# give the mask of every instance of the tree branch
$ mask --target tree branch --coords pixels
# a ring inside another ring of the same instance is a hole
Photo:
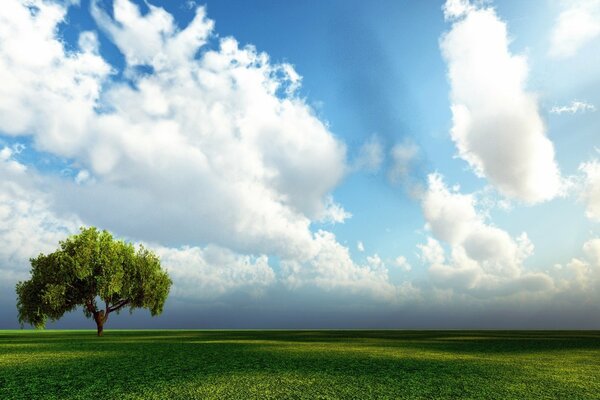
[[[129,303],[130,301],[127,299],[123,299],[119,301],[113,306],[108,308],[109,312],[117,311],[118,310]]]
[[[97,311],[95,307],[92,302],[92,301],[89,300],[85,302],[87,308],[90,313],[95,314]]]

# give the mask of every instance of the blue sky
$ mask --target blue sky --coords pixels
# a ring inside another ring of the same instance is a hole
[[[10,0],[0,13],[5,30],[0,33],[0,184],[0,302],[12,311],[0,318],[0,327],[15,327],[14,284],[28,276],[28,257],[54,249],[58,241],[84,225],[94,225],[156,249],[175,282],[163,316],[151,319],[143,312],[116,318],[113,326],[160,327],[296,328],[307,327],[598,327],[600,285],[600,174],[598,129],[600,100],[600,1],[595,0],[374,2],[342,1],[311,2],[235,1],[186,2],[121,0],[29,1]],[[78,312],[52,325],[56,327],[86,327]]]

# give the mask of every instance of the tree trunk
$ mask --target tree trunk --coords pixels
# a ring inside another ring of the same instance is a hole
[[[95,313],[94,314],[94,319],[96,323],[97,327],[97,336],[102,336],[103,334],[103,326],[106,320],[104,311],[100,311]]]
[[[97,321],[97,336],[102,336],[103,334],[103,322],[101,322]]]

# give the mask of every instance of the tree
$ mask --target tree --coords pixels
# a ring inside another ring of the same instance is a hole
[[[18,315],[20,324],[28,323],[37,328],[43,328],[47,320],[59,320],[65,313],[82,306],[86,318],[93,318],[97,326],[98,336],[102,336],[104,325],[111,313],[120,311],[127,306],[131,311],[136,308],[147,308],[153,317],[161,313],[172,283],[167,273],[161,267],[159,258],[151,251],[140,245],[136,250],[132,244],[119,240],[115,240],[108,231],[99,231],[96,227],[82,228],[79,234],[73,235],[59,243],[59,249],[49,255],[41,254],[31,260],[31,279],[19,282],[16,286]],[[104,310],[97,305],[97,300],[103,304]]]

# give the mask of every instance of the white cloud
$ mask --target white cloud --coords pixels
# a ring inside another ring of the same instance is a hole
[[[465,195],[458,193],[450,193],[439,174],[430,174],[428,177],[428,189],[422,200],[422,206],[428,229],[432,232],[434,236],[452,245],[461,243],[469,233],[473,230],[473,226],[479,222],[479,218],[474,207],[474,199],[472,195]]]
[[[445,19],[450,20],[454,19],[459,18],[470,12],[475,10],[475,7],[471,4],[469,0],[447,0],[443,7],[444,15]]]
[[[39,148],[71,157],[88,134],[87,124],[100,93],[101,84],[111,71],[110,67],[97,53],[95,33],[87,32],[81,34],[80,51],[66,52],[61,41],[56,38],[57,25],[64,20],[66,7],[46,1],[34,0],[25,3],[17,0],[5,0],[0,9],[0,44],[0,82],[0,130],[11,135],[19,135],[44,132],[35,138]],[[27,5],[38,9],[33,15]]]
[[[59,241],[76,232],[84,223],[75,216],[59,215],[52,211],[51,198],[39,189],[42,185],[39,177],[31,173],[21,164],[11,158],[11,150],[5,147],[0,152],[0,240],[3,244],[0,248],[0,286],[8,285],[7,289],[12,289],[17,280],[28,279],[29,259],[37,254],[52,252],[57,248]],[[266,256],[253,257],[235,254],[229,250],[210,245],[205,248],[193,247],[171,248],[158,245],[150,247],[160,256],[162,265],[168,270],[174,282],[172,294],[176,296],[194,299],[211,299],[236,291],[245,291],[257,296],[276,281],[275,273],[270,267]]]
[[[380,140],[376,135],[372,135],[359,149],[359,153],[353,164],[353,169],[358,170],[363,170],[372,173],[379,171],[384,160],[384,156],[383,147]]]
[[[412,267],[409,262],[408,262],[404,256],[398,256],[394,261],[395,266],[407,272],[411,271]]]
[[[593,113],[596,109],[594,105],[579,101],[572,101],[570,105],[559,106],[555,106],[550,109],[550,113],[557,114],[570,113],[568,114],[583,113],[589,111]]]
[[[562,282],[561,289],[568,297],[577,299],[582,298],[587,302],[592,303],[600,300],[600,238],[594,238],[584,243],[583,248],[583,257],[579,258],[573,258],[567,263],[566,268],[561,268],[565,273],[569,273]]]
[[[366,261],[367,259],[367,265],[374,269],[379,269],[384,267],[385,266],[383,261],[378,254],[375,254],[371,256],[367,256]]]
[[[234,38],[221,39],[219,50],[208,50],[197,60],[194,55],[210,33],[211,21],[206,20],[203,8],[199,8],[193,21],[183,31],[178,31],[162,9],[152,8],[144,18],[125,0],[115,3],[115,23],[96,9],[100,24],[109,31],[130,64],[148,63],[156,69],[150,76],[135,76],[138,90],[125,85],[116,86],[105,95],[115,112],[98,116],[95,127],[102,144],[86,157],[95,176],[102,177],[108,191],[113,181],[127,181],[127,191],[139,191],[139,197],[152,197],[173,205],[162,212],[171,213],[172,228],[167,227],[170,237],[188,242],[212,242],[244,252],[278,253],[286,255],[303,251],[312,239],[308,228],[311,220],[327,219],[339,222],[350,216],[327,196],[344,174],[345,149],[303,101],[289,94],[288,88],[300,80],[289,65],[271,65],[267,55],[250,47],[240,48]],[[155,49],[149,52],[143,39],[148,36]],[[130,212],[125,204],[118,204],[123,213]],[[135,232],[149,232],[148,226]],[[161,53],[170,61],[164,63]],[[114,132],[129,132],[126,136]]]
[[[337,242],[334,234],[320,230],[314,234],[315,244],[313,256],[303,262],[295,260],[282,260],[281,265],[283,273],[283,281],[289,288],[297,288],[307,285],[312,285],[327,291],[337,291],[341,290],[356,294],[366,295],[376,300],[391,302],[401,301],[404,292],[401,286],[395,286],[389,282],[388,270],[379,256],[375,255],[367,257],[367,263],[363,265],[357,264],[351,259],[349,249]]]
[[[428,178],[428,189],[422,199],[422,207],[427,224],[426,228],[431,231],[433,237],[429,237],[426,244],[419,245],[422,260],[429,266],[429,274],[435,286],[442,288],[449,288],[481,297],[509,295],[521,291],[537,291],[550,290],[553,286],[553,280],[545,274],[526,271],[522,262],[533,253],[533,246],[524,232],[514,239],[505,231],[486,223],[483,216],[476,210],[474,196],[451,191],[447,188],[439,174],[430,174]],[[446,252],[438,240],[442,240],[449,245],[450,256],[447,260]]]
[[[500,20],[493,8],[477,8],[461,0],[459,11],[450,13],[456,18],[450,31],[442,37],[440,44],[442,52],[448,66],[448,76],[450,83],[453,120],[451,135],[457,147],[459,156],[467,162],[478,176],[485,177],[504,195],[530,203],[536,203],[550,199],[558,194],[561,184],[560,174],[554,158],[554,148],[552,142],[546,137],[544,125],[539,113],[536,96],[526,91],[526,83],[528,71],[527,61],[524,56],[512,54],[509,50],[509,41],[506,24]],[[454,2],[448,2],[446,8],[453,6]]]
[[[93,0],[91,4],[91,13],[102,29],[104,29],[124,55],[128,66],[145,65],[151,66],[157,71],[176,69],[189,62],[206,42],[213,28],[214,23],[206,18],[204,7],[196,7],[196,14],[194,18],[185,29],[179,31],[172,15],[162,8],[147,4],[149,11],[146,15],[142,16],[139,7],[129,0],[114,0],[113,12],[114,20],[98,6],[97,0]]]
[[[45,185],[38,176],[13,159],[13,150],[7,147],[0,149],[0,230],[0,286],[9,285],[11,290],[17,280],[28,279],[29,259],[37,254],[52,252],[57,248],[59,241],[76,232],[84,223],[74,215],[59,215],[52,211],[52,198],[41,190]],[[236,291],[247,291],[254,295],[260,295],[261,291],[273,284],[276,280],[275,274],[268,264],[268,258],[264,255],[253,257],[236,254],[229,250],[212,245],[203,248],[195,247],[172,248],[156,245],[151,247],[160,256],[162,265],[168,270],[174,282],[173,292],[175,296],[197,299],[210,299]]]
[[[142,15],[136,5],[126,0],[115,0],[114,19],[94,1],[91,14],[126,58],[128,83],[110,80],[112,68],[99,54],[97,36],[91,32],[81,34],[78,50],[66,51],[56,29],[66,14],[65,5],[39,1],[40,11],[32,15],[19,0],[7,0],[0,10],[0,75],[5,83],[0,89],[0,131],[15,135],[30,135],[37,149],[67,159],[79,169],[75,179],[45,178],[42,194],[26,198],[33,204],[40,198],[49,199],[34,213],[51,216],[74,211],[80,220],[141,242],[155,243],[175,280],[174,291],[183,296],[194,296],[194,285],[202,286],[198,298],[220,296],[231,291],[266,288],[277,280],[265,254],[279,258],[284,270],[283,279],[292,287],[308,284],[324,289],[365,293],[374,298],[393,301],[417,289],[390,284],[384,263],[374,255],[363,266],[352,262],[347,248],[339,244],[331,232],[310,232],[312,222],[342,222],[351,216],[330,195],[347,170],[345,147],[295,92],[302,79],[289,64],[271,64],[268,55],[248,46],[241,48],[233,38],[220,38],[216,50],[206,44],[214,26],[201,6],[187,28],[178,28],[170,14],[150,4],[148,14]],[[44,231],[47,222],[31,223],[53,245],[72,228],[59,229],[62,219],[50,220],[50,232]],[[10,160],[10,149],[1,152],[6,167],[26,171],[25,167]],[[36,244],[22,250],[29,258],[31,249],[46,249]]]
[[[557,19],[551,35],[551,43],[549,52],[550,56],[558,58],[566,58],[575,55],[580,48],[600,36],[600,0],[572,0],[568,1],[564,1],[565,7]]]
[[[589,162],[583,163],[579,166],[579,170],[584,173],[583,188],[580,196],[586,205],[586,216],[592,220],[600,222],[600,163],[597,159]]]
[[[260,296],[264,290],[276,282],[276,277],[275,273],[268,263],[268,258],[265,254],[257,257],[235,254],[230,250],[210,245],[205,248],[193,247],[174,248],[156,247],[156,252],[160,256],[162,264],[169,273],[174,282],[173,291],[173,296],[194,299],[212,299],[236,291],[245,291],[256,296]]]
[[[398,183],[407,179],[409,175],[411,166],[418,154],[419,150],[418,146],[416,144],[409,142],[406,142],[398,144],[391,148],[390,154],[392,162],[391,166],[388,172],[388,177],[392,183]]]
[[[80,170],[75,177],[75,182],[78,184],[85,184],[86,182],[90,182],[93,179],[90,174],[89,171],[85,170]]]
[[[196,8],[197,6],[197,5],[196,1],[192,0],[187,0],[185,3],[185,7],[190,10]]]
[[[53,251],[57,245],[67,234],[75,232],[81,223],[77,217],[70,215],[62,216],[50,211],[51,198],[39,189],[40,184],[39,180],[30,175],[26,167],[13,159],[11,149],[4,147],[0,152],[0,243],[0,286],[9,286],[12,290],[16,281],[26,279],[30,267],[29,258],[34,257],[41,252]]]
[[[364,245],[362,241],[358,241],[357,244],[357,250],[360,252],[364,252],[365,250]]]
[[[11,134],[32,135],[36,148],[71,160],[82,169],[79,184],[88,175],[94,178],[81,185],[61,185],[55,188],[57,204],[80,215],[82,219],[125,235],[151,242],[196,245],[210,243],[242,253],[278,254],[284,256],[303,256],[313,240],[309,227],[315,220],[342,221],[350,215],[328,195],[345,174],[345,146],[337,140],[303,100],[292,94],[301,79],[289,64],[271,64],[267,55],[249,46],[241,48],[233,38],[221,38],[218,49],[206,48],[214,23],[206,18],[204,8],[198,8],[194,19],[181,30],[170,15],[160,7],[149,6],[149,12],[142,16],[137,6],[126,0],[115,1],[114,20],[94,1],[91,13],[126,57],[131,84],[106,81],[112,68],[98,54],[95,33],[81,34],[79,51],[66,52],[55,28],[65,17],[66,7],[48,2],[35,2],[41,10],[33,16],[19,0],[7,0],[0,11],[3,28],[0,32],[0,76],[5,83],[0,89],[0,130]],[[151,67],[152,73],[135,72],[139,65]]]
[[[325,205],[325,207],[321,215],[318,216],[318,220],[321,222],[336,224],[334,223],[344,223],[348,219],[352,217],[352,214],[344,209],[339,203],[335,203],[332,196],[328,196]]]

